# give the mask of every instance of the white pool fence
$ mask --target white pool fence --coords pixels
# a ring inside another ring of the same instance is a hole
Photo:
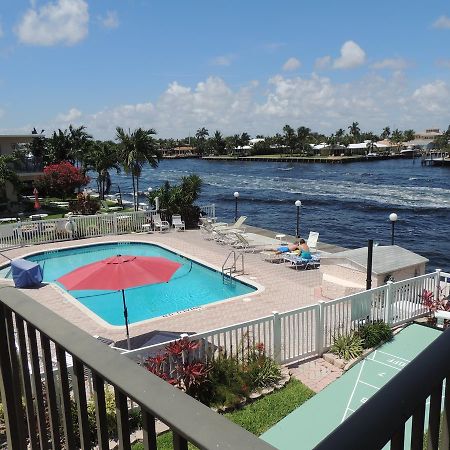
[[[397,282],[389,282],[385,285],[345,297],[329,301],[321,301],[316,304],[281,313],[275,312],[271,315],[229,326],[192,335],[187,338],[199,342],[198,354],[213,358],[219,354],[218,350],[232,356],[238,356],[259,344],[263,344],[266,353],[280,363],[284,364],[322,355],[332,344],[334,336],[347,333],[370,321],[381,320],[394,327],[427,315],[430,311],[423,303],[423,291],[432,291],[435,298],[450,294],[450,274],[437,270],[432,273]],[[168,342],[129,351],[120,350],[125,355],[143,365],[148,357],[163,353]]]
[[[64,218],[23,222],[19,221],[15,223],[0,225],[0,250],[28,245],[48,243],[74,239],[95,237],[124,234],[132,232],[145,232],[144,224],[149,224],[152,217],[158,212],[150,210],[133,212],[123,211],[111,213],[81,216],[75,216]],[[199,206],[203,216],[215,218],[215,204]]]

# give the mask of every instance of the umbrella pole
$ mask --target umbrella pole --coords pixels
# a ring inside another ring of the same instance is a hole
[[[131,350],[130,339],[129,334],[128,321],[128,317],[127,306],[126,306],[124,290],[122,288],[122,296],[124,311],[125,324],[126,328],[127,344],[128,350]]]

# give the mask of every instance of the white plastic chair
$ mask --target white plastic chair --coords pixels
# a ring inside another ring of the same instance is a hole
[[[172,227],[175,228],[176,231],[183,230],[184,232],[185,228],[185,222],[181,220],[181,215],[173,215],[172,218]]]
[[[159,214],[156,214],[153,218],[154,227],[155,231],[163,232],[165,231],[169,231],[170,227],[170,225],[168,221],[162,220]]]

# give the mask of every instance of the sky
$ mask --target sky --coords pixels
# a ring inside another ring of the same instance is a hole
[[[98,139],[114,139],[116,126],[154,128],[160,138],[193,136],[198,128],[206,127],[211,134],[217,129],[225,135],[247,132],[253,137],[258,134],[269,135],[280,132],[284,125],[303,126],[329,134],[357,120],[362,130],[379,133],[386,126],[403,129],[447,128],[450,122],[450,3],[444,0],[416,1],[405,0],[366,2],[351,0],[294,1],[180,0],[164,1],[134,0],[0,0],[0,134],[27,133],[34,127],[49,134],[55,129],[86,124],[88,132]]]

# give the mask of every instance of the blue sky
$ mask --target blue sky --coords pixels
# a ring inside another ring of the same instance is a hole
[[[1,0],[0,12],[0,133],[27,132],[34,126],[50,131],[55,128],[83,124],[98,138],[114,137],[114,127],[154,127],[161,137],[182,137],[204,126],[211,131],[218,129],[227,134],[246,131],[253,135],[275,133],[286,123],[329,133],[358,120],[362,129],[380,131],[382,127],[423,129],[429,127],[447,128],[450,121],[450,3],[439,0],[430,2],[390,1],[364,2],[331,0],[319,2],[293,1],[184,1],[158,2],[139,0]]]

